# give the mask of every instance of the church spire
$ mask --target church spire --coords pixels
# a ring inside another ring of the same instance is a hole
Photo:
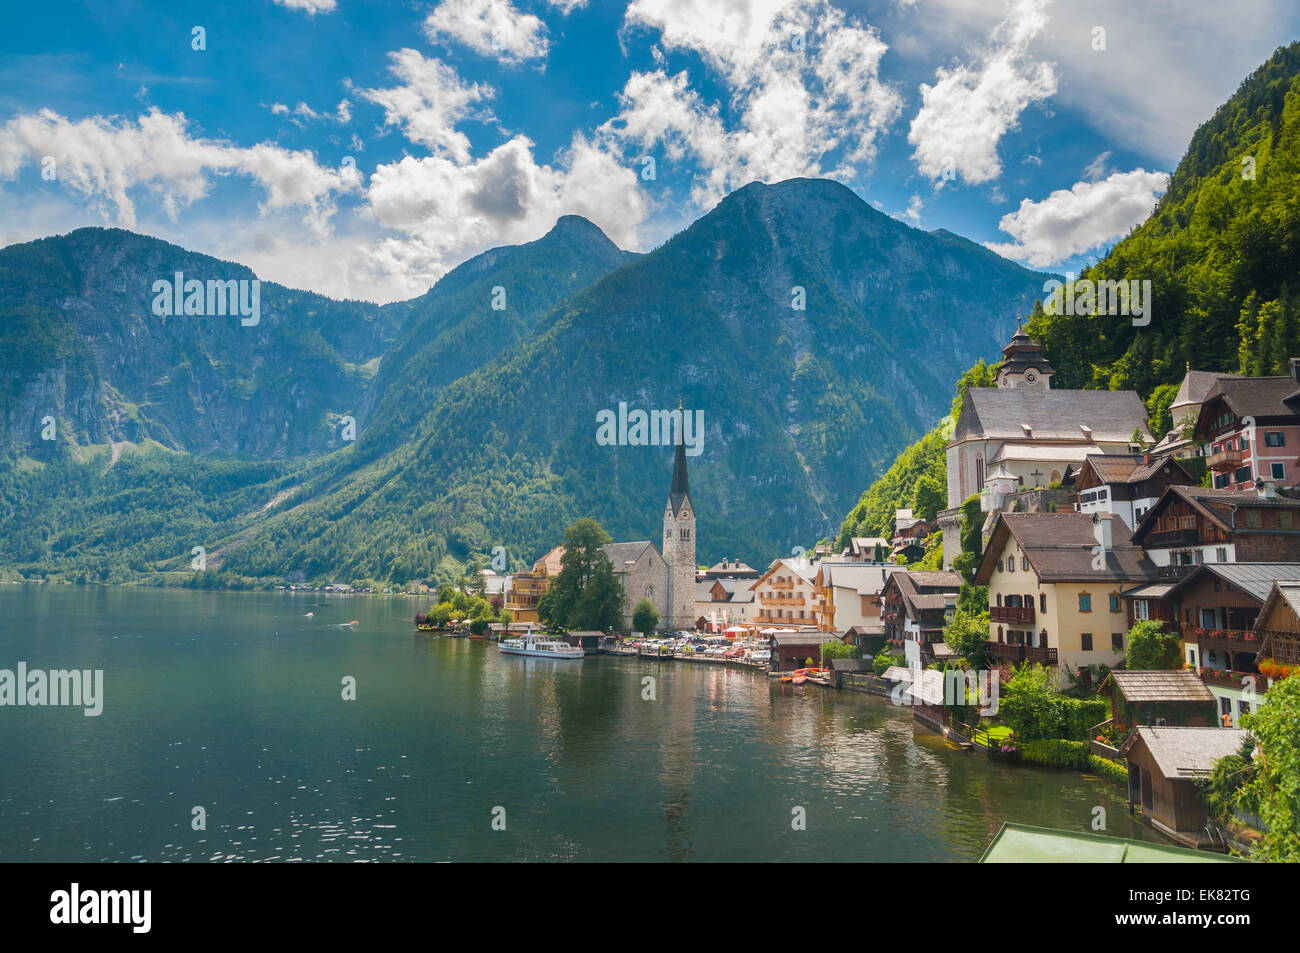
[[[678,438],[675,449],[675,457],[669,503],[674,514],[679,511],[683,500],[687,497],[689,492],[684,437],[684,418],[681,403],[679,399],[679,425],[677,433]]]

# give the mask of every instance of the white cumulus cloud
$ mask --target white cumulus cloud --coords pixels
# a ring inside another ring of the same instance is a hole
[[[485,56],[491,56],[507,63],[516,63],[545,57],[549,46],[546,27],[538,17],[521,12],[507,0],[444,0],[424,20],[424,31],[430,41],[438,42],[445,37],[456,41]]]
[[[469,117],[486,118],[491,116],[478,105],[496,94],[491,87],[464,82],[453,68],[436,59],[428,58],[410,48],[390,53],[391,71],[402,81],[402,85],[390,88],[362,90],[360,95],[384,108],[386,124],[399,126],[407,138],[428,148],[435,153],[446,153],[459,162],[469,161],[470,141],[455,125]]]
[[[913,158],[921,174],[940,183],[958,174],[971,185],[987,182],[1001,174],[1002,166],[997,150],[1001,138],[1018,124],[1019,116],[1031,103],[1046,99],[1056,93],[1057,83],[1052,64],[1033,60],[1027,55],[1028,45],[1047,25],[1046,0],[1010,0],[1005,17],[991,33],[989,45],[977,66],[965,65],[938,69],[935,85],[921,84],[922,105],[912,122],[907,141],[914,146]]]
[[[255,180],[267,193],[261,210],[306,209],[304,221],[315,235],[327,235],[337,194],[353,191],[361,185],[359,172],[352,168],[335,169],[320,165],[308,151],[294,151],[266,143],[245,147],[189,135],[184,114],[166,114],[155,108],[134,122],[96,116],[74,122],[50,110],[20,115],[0,126],[0,180],[12,179],[24,165],[53,162],[57,181],[97,206],[105,219],[132,229],[136,221],[136,200],[143,191],[159,201],[168,217],[174,220],[179,210],[206,196],[215,176],[242,174]]]
[[[370,215],[381,225],[401,234],[372,243],[363,252],[374,271],[406,294],[420,293],[455,264],[492,246],[530,241],[543,235],[562,214],[578,214],[590,219],[619,245],[632,246],[647,209],[634,170],[578,135],[553,164],[538,164],[528,138],[517,135],[477,160],[462,164],[444,156],[406,157],[398,162],[380,166],[371,177],[367,193]]]
[[[333,12],[337,6],[336,0],[273,0],[277,4],[287,8],[301,11],[313,16],[317,13],[324,13]]]
[[[1141,168],[1127,173],[1115,173],[1098,182],[1078,182],[1072,188],[1055,191],[1038,203],[1025,198],[1016,211],[1003,216],[998,226],[1015,240],[1009,243],[986,243],[986,247],[1003,256],[1025,262],[1034,267],[1047,267],[1119,239],[1149,216],[1158,198],[1168,187],[1169,176],[1161,172],[1149,172]]]
[[[662,149],[666,159],[691,159],[699,169],[690,196],[699,207],[708,207],[730,191],[753,180],[772,181],[802,175],[850,178],[875,159],[877,138],[901,109],[899,95],[879,78],[879,66],[887,47],[875,30],[849,18],[824,0],[755,0],[751,2],[707,0],[634,0],[627,10],[625,29],[644,27],[658,31],[661,45],[668,51],[692,51],[720,73],[728,90],[725,102],[708,101],[691,83],[688,70],[672,74],[662,65],[652,72],[634,72],[619,95],[620,111],[598,129],[611,148]]]

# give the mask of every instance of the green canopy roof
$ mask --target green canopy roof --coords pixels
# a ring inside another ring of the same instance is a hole
[[[980,859],[980,863],[1182,863],[1249,862],[1226,855],[1092,833],[1077,832],[1005,823]]]

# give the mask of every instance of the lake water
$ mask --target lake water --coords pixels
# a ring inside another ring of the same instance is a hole
[[[760,674],[717,666],[594,656],[572,663],[501,656],[492,643],[413,634],[411,617],[427,605],[416,599],[0,585],[0,669],[103,669],[104,713],[87,718],[79,708],[0,707],[0,861],[260,860],[583,861],[966,861],[976,859],[1004,821],[1089,831],[1095,805],[1106,808],[1108,834],[1149,839],[1155,836],[1129,817],[1120,786],[1074,773],[998,765],[957,749],[916,723],[910,712],[879,697],[771,682]],[[206,811],[206,830],[191,829],[196,805]],[[642,700],[646,675],[655,677],[655,700]],[[341,698],[347,676],[356,679],[356,700]],[[796,807],[806,815],[806,830],[791,829]]]

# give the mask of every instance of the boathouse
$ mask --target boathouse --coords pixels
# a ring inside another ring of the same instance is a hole
[[[1112,718],[1115,722],[1128,726],[1166,726],[1208,727],[1217,725],[1216,706],[1214,696],[1195,672],[1184,670],[1115,670],[1110,673],[1100,688],[1100,692],[1111,697]]]
[[[769,645],[771,653],[770,671],[785,671],[805,667],[808,658],[812,658],[814,666],[818,664],[821,657],[821,646],[826,643],[840,640],[834,635],[809,630],[798,631],[770,632],[769,637]]]
[[[1249,736],[1244,730],[1209,727],[1159,727],[1143,726],[1137,728],[1120,749],[1128,764],[1128,798],[1130,810],[1140,805],[1143,820],[1159,831],[1188,846],[1199,848],[1212,848],[1216,845],[1207,828],[1208,815],[1205,803],[1195,783],[1198,778],[1208,778],[1216,762],[1221,758],[1238,753]]]

